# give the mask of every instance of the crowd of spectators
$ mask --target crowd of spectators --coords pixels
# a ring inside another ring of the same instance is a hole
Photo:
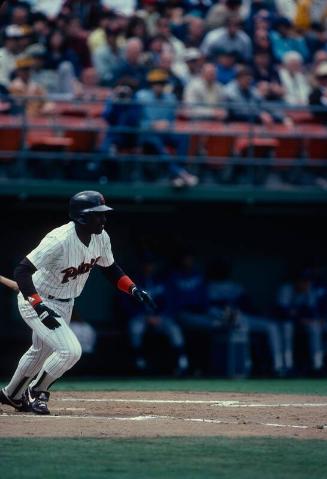
[[[156,313],[146,311],[119,294],[118,318],[125,318],[126,330],[133,353],[135,369],[142,372],[152,369],[145,345],[146,334],[157,335],[165,338],[169,342],[171,353],[175,360],[175,373],[184,374],[195,372],[194,355],[203,355],[204,373],[213,372],[228,373],[229,362],[239,363],[239,368],[230,374],[246,377],[252,374],[261,373],[281,377],[305,374],[310,375],[325,374],[326,361],[327,303],[327,286],[318,268],[312,266],[299,268],[292,272],[282,281],[274,293],[275,300],[263,314],[243,284],[234,278],[232,261],[226,257],[212,259],[209,263],[201,264],[194,252],[184,250],[168,267],[161,257],[148,252],[143,255],[137,283],[151,293],[158,306]],[[231,348],[230,353],[218,354],[225,345]],[[205,345],[201,352],[195,348],[201,340]],[[232,349],[234,336],[237,335],[237,348]]]
[[[51,114],[56,98],[77,99],[103,99],[111,95],[111,101],[118,101],[126,94],[128,99],[140,103],[114,121],[107,104],[104,115],[109,124],[127,128],[143,127],[151,129],[153,133],[145,141],[143,136],[129,136],[132,146],[140,147],[164,158],[172,151],[182,156],[186,153],[185,138],[167,133],[176,118],[178,101],[185,102],[186,117],[223,121],[253,121],[267,126],[277,122],[292,126],[292,121],[280,106],[327,106],[327,5],[323,0],[185,0],[181,1],[127,0],[118,1],[92,0],[86,2],[74,0],[55,0],[49,1],[28,0],[3,2],[0,13],[1,42],[0,55],[0,113],[17,113],[20,107],[15,101],[21,94],[34,96],[27,104],[28,115]],[[176,185],[195,185],[198,179],[186,171],[182,162],[171,165],[170,173],[177,181]],[[108,134],[101,150],[122,146],[122,136]],[[316,121],[326,123],[326,112],[316,111]],[[190,103],[197,105],[189,110]]]

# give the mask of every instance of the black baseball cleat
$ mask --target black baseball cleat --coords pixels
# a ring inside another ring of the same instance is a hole
[[[22,400],[18,400],[10,397],[5,391],[6,390],[2,389],[0,391],[0,403],[8,405],[14,408],[19,411],[23,410],[22,409],[22,404],[23,404]]]
[[[23,396],[23,402],[28,405],[29,411],[40,415],[49,415],[50,413],[47,403],[48,403],[50,394],[48,391],[35,391],[32,387],[28,387],[25,392]]]

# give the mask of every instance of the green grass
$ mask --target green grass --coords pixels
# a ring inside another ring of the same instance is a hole
[[[326,379],[258,379],[236,380],[207,379],[118,379],[87,379],[83,380],[79,379],[74,380],[66,379],[60,380],[54,385],[53,390],[64,391],[72,390],[77,391],[171,391],[218,392],[265,393],[272,393],[327,395],[327,383]],[[3,387],[6,383],[0,383]]]
[[[262,438],[241,438],[233,439],[220,437],[186,438],[174,438],[135,439],[81,438],[52,439],[48,438],[0,438],[0,479],[95,479],[99,478],[118,479],[293,479],[324,479],[327,475],[327,441]],[[315,379],[279,380],[251,380],[185,379],[181,380],[165,379],[104,379],[74,380],[69,378],[56,383],[54,390],[98,391],[195,391],[261,393],[289,393],[327,395],[327,381]]]
[[[322,479],[326,477],[327,463],[327,441],[311,441],[263,438],[230,439],[214,437],[215,438],[197,438],[129,439],[1,439],[0,445],[1,478],[6,479],[45,479],[89,479],[104,478],[135,479],[249,479]]]

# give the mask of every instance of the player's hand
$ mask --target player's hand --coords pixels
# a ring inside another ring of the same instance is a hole
[[[41,302],[34,306],[34,309],[39,317],[41,321],[48,329],[53,330],[61,326],[59,322],[55,318],[60,316],[51,309],[46,306]]]
[[[143,304],[144,304],[145,308],[150,312],[155,312],[157,308],[156,304],[149,293],[134,286],[131,292],[132,296],[138,301]]]

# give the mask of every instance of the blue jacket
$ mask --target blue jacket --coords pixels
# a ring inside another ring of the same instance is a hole
[[[201,272],[196,269],[190,272],[176,271],[169,277],[170,299],[170,307],[172,314],[178,314],[184,312],[199,313],[199,314],[208,312],[208,302],[206,282]]]
[[[305,39],[301,37],[289,38],[281,36],[278,32],[272,31],[270,35],[273,53],[274,57],[279,62],[281,62],[285,53],[292,51],[298,52],[303,58],[305,62],[309,60],[309,56],[310,56],[308,48]]]
[[[150,126],[153,122],[161,120],[167,120],[170,124],[175,120],[176,114],[177,101],[175,95],[168,93],[164,92],[161,97],[157,97],[152,89],[144,89],[137,92],[135,98],[142,106],[142,126],[146,128]]]

